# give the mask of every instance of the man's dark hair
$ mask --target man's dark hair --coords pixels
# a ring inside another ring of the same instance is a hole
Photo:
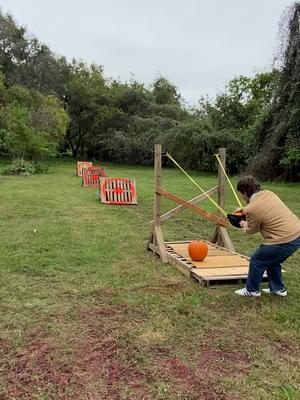
[[[262,190],[261,186],[254,176],[250,175],[246,176],[245,176],[240,179],[237,185],[237,191],[241,193],[246,193],[248,197],[251,197],[252,194],[261,190]]]

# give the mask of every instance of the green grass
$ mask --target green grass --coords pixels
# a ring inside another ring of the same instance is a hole
[[[285,279],[290,295],[285,299],[263,296],[259,299],[237,298],[232,294],[235,287],[219,286],[209,289],[200,286],[146,251],[153,211],[153,168],[105,164],[109,176],[136,177],[138,195],[138,206],[115,206],[100,204],[96,196],[96,189],[82,188],[80,178],[74,176],[75,162],[52,162],[49,174],[29,177],[14,177],[0,176],[0,218],[1,246],[0,273],[0,398],[5,400],[22,399],[46,400],[51,399],[205,399],[255,399],[282,400],[299,399],[300,387],[299,369],[300,351],[299,317],[300,313],[300,263],[298,253],[285,262]],[[189,211],[185,211],[163,226],[165,240],[209,239],[214,229],[213,225]],[[197,189],[177,169],[165,169],[163,173],[163,186],[168,190],[187,199],[198,195]],[[265,188],[274,190],[299,217],[300,213],[300,184],[265,184]],[[230,233],[237,250],[249,255],[260,242],[259,236],[247,237],[232,227]],[[216,185],[216,175],[191,173],[205,190]],[[237,208],[234,198],[228,190],[227,211]],[[215,213],[214,206],[205,200],[202,207]],[[168,201],[163,201],[163,211],[175,206]]]

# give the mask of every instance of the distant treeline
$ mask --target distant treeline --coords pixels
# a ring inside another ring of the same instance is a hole
[[[216,170],[216,161],[213,155],[219,147],[227,147],[227,165],[231,174],[257,166],[257,156],[265,146],[264,130],[274,107],[284,71],[275,70],[256,74],[253,78],[239,76],[232,79],[222,93],[212,99],[199,96],[198,106],[192,108],[187,106],[175,86],[161,75],[150,85],[146,85],[133,78],[127,83],[105,78],[102,66],[85,64],[77,60],[69,62],[63,57],[58,57],[44,44],[29,36],[25,28],[17,26],[12,16],[0,13],[0,154],[35,161],[50,157],[69,156],[115,162],[149,165],[153,162],[153,143],[160,143],[183,165],[188,168],[209,171]],[[299,179],[299,165],[300,155],[281,141],[281,149],[278,153],[276,175],[269,173],[260,174],[259,168],[255,171],[258,176],[272,179],[277,177]],[[292,148],[300,148],[293,141]]]

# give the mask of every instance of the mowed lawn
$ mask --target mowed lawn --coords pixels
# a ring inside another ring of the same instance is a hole
[[[237,298],[232,292],[241,285],[204,288],[146,251],[153,211],[153,168],[103,164],[111,177],[134,177],[137,183],[138,206],[117,206],[101,204],[97,198],[96,189],[81,187],[81,178],[75,176],[75,161],[52,161],[48,174],[29,177],[14,177],[0,176],[0,232],[1,236],[0,281],[0,399],[69,400],[134,400],[153,399],[217,400],[256,399],[271,400],[300,399],[300,251],[285,263],[285,279],[289,294],[287,298],[277,298],[264,295],[259,298]],[[185,211],[162,227],[166,240],[209,239],[214,229],[214,225],[189,211]],[[199,194],[198,190],[178,169],[164,169],[163,186],[168,190],[187,199]],[[300,184],[266,184],[265,188],[273,190],[300,216]],[[237,229],[230,227],[230,233],[237,250],[247,255],[261,242],[259,236],[247,237]],[[193,177],[205,190],[217,184],[217,177],[212,174],[191,173]],[[226,210],[231,211],[237,206],[229,187]],[[206,201],[201,206],[211,212],[216,212],[213,205]],[[176,205],[163,200],[163,211]]]

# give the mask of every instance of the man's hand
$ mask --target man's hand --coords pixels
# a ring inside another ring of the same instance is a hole
[[[233,214],[238,213],[243,213],[243,208],[238,208],[234,210]]]
[[[243,227],[243,229],[247,228],[247,221],[243,220],[242,219],[239,223],[242,229]]]

